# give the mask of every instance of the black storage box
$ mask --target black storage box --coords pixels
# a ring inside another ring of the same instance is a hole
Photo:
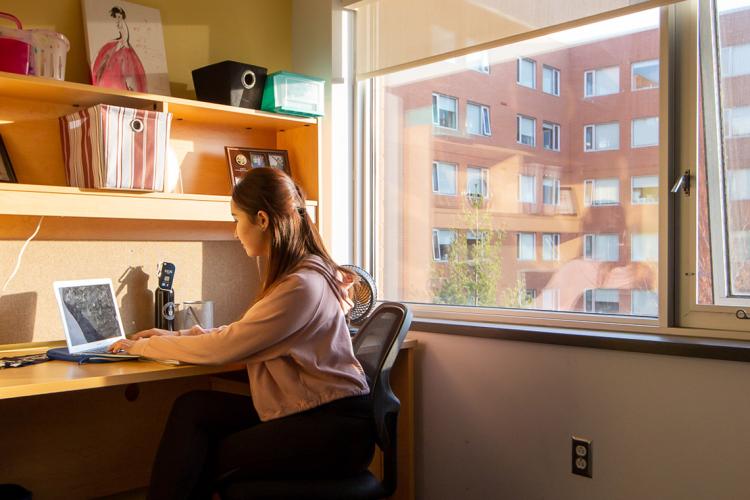
[[[224,61],[196,69],[191,72],[198,100],[260,110],[267,72],[267,68],[231,61]]]

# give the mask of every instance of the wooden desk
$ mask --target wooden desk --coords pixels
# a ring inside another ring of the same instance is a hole
[[[35,499],[56,498],[88,498],[113,494],[146,486],[159,440],[174,399],[185,392],[197,389],[225,390],[226,382],[214,375],[244,370],[244,365],[218,366],[170,366],[151,361],[140,360],[106,364],[78,365],[70,362],[52,361],[25,367],[0,370],[0,439],[3,455],[0,459],[0,483],[18,483],[33,491]],[[413,458],[413,348],[416,341],[406,341],[390,377],[393,389],[402,402],[399,430],[399,489],[393,498],[414,499]],[[37,348],[20,351],[0,351],[0,357],[43,351]],[[380,470],[377,456],[372,469]]]

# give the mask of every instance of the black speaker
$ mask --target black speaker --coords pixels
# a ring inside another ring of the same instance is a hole
[[[198,100],[254,109],[260,109],[267,72],[267,68],[231,61],[224,61],[196,69],[191,72]]]

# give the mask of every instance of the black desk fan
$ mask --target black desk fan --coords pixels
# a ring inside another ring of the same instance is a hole
[[[371,275],[363,269],[354,265],[343,265],[342,267],[359,277],[359,281],[353,285],[349,290],[349,296],[353,303],[353,305],[347,317],[350,332],[353,336],[357,329],[356,326],[362,324],[373,309],[375,305],[377,294],[375,282]]]

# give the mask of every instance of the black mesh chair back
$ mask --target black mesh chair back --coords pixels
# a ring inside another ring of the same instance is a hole
[[[373,414],[377,432],[376,440],[383,454],[383,480],[379,481],[368,471],[363,471],[352,477],[336,478],[309,478],[274,480],[248,480],[233,482],[221,488],[220,495],[223,500],[254,499],[359,500],[374,500],[390,496],[395,492],[397,481],[397,424],[400,402],[392,392],[389,381],[390,372],[409,328],[412,316],[407,306],[399,303],[386,302],[377,307],[360,328],[352,340],[355,354],[362,365],[371,390],[370,394],[373,402]]]

